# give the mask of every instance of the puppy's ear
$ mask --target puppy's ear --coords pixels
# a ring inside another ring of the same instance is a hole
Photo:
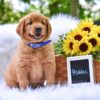
[[[18,25],[16,29],[16,32],[21,36],[23,36],[24,32],[25,22],[24,20],[21,20]]]
[[[51,25],[48,19],[47,20],[47,33],[49,37],[52,31]]]

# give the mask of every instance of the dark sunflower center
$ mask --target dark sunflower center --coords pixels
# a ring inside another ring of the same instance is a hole
[[[89,27],[82,28],[84,29],[82,30],[86,31],[90,32],[91,31]]]
[[[72,51],[73,48],[73,44],[74,43],[70,42],[69,47]]]
[[[88,49],[88,47],[86,43],[82,43],[79,47],[79,49],[83,52],[87,51]]]
[[[90,39],[89,41],[92,45],[93,47],[96,46],[97,42],[94,38]]]
[[[98,33],[98,37],[100,38],[100,33]]]
[[[81,35],[77,35],[73,38],[76,38],[74,39],[79,41],[83,38],[82,37]]]

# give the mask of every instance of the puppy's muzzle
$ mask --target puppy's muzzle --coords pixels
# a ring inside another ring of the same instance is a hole
[[[42,31],[42,27],[35,27],[34,30],[34,35],[33,33],[29,33],[29,36],[32,38],[37,39],[41,39],[43,36]]]
[[[42,29],[41,27],[37,27],[36,29],[35,27],[35,34],[37,37],[41,35]]]

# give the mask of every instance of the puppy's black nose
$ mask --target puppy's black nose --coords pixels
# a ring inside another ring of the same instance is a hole
[[[36,34],[40,34],[42,30],[42,28],[41,27],[37,27],[36,29],[35,27],[35,32]]]

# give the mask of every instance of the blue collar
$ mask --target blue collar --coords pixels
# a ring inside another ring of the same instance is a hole
[[[36,44],[29,42],[31,43],[28,43],[26,44],[32,48],[38,48],[43,46],[51,42],[51,40],[49,40],[47,41],[41,42]]]

